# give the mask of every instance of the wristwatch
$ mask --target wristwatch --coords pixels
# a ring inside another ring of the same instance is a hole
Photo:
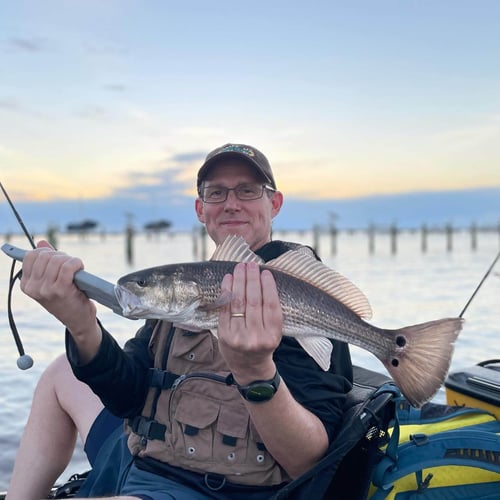
[[[273,378],[268,380],[258,380],[243,386],[239,385],[236,381],[234,382],[243,398],[248,401],[254,403],[261,403],[266,402],[273,398],[278,389],[281,378],[277,369]]]

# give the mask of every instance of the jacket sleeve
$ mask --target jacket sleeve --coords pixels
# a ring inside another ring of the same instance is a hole
[[[66,330],[66,353],[74,374],[76,378],[85,383],[97,394],[105,406],[116,416],[124,418],[134,416],[140,413],[147,395],[149,383],[149,369],[152,365],[152,359],[149,352],[149,343],[155,323],[154,321],[147,321],[134,338],[129,340],[122,349],[111,335],[101,326],[103,336],[100,348],[95,357],[87,364],[80,364],[77,348],[69,332]]]

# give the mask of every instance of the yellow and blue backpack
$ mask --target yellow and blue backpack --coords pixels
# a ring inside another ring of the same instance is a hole
[[[492,414],[479,408],[428,403],[418,410],[411,406],[391,380],[369,370],[355,367],[354,387],[347,397],[343,423],[325,456],[311,469],[283,487],[273,496],[271,500],[381,500],[443,500],[500,499],[500,421]]]
[[[389,440],[383,451],[383,456],[374,469],[368,497],[373,500],[387,499],[391,500],[476,499],[500,499],[500,423],[495,416],[481,409],[444,405],[429,403],[418,409],[412,408],[404,398],[397,398],[393,427],[389,431]]]

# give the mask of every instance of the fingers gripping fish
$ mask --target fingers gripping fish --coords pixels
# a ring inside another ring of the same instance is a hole
[[[276,282],[284,317],[284,335],[294,337],[308,354],[325,370],[329,369],[332,350],[331,338],[356,345],[374,354],[384,365],[405,396],[414,406],[419,407],[433,396],[442,384],[449,368],[454,344],[464,321],[460,318],[447,318],[392,330],[376,327],[364,320],[371,318],[371,308],[364,294],[346,278],[302,251],[292,250],[266,263],[252,251],[241,237],[230,236],[218,247],[210,261],[159,266],[131,273],[119,279],[115,289],[117,299],[126,317],[163,319],[193,331],[209,330],[217,334],[218,309],[232,298],[221,293],[220,285],[225,274],[232,272],[237,262],[258,262],[262,269],[270,269]]]

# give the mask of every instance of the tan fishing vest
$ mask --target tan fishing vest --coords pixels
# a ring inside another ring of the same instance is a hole
[[[227,383],[229,372],[219,351],[217,339],[208,331],[194,333],[172,328],[170,323],[159,322],[153,332],[150,343],[155,368],[151,370],[151,385],[141,417],[129,420],[130,435],[128,443],[131,454],[141,457],[148,457],[179,467],[199,473],[214,473],[224,475],[229,482],[248,485],[276,485],[291,479],[266,450],[250,419],[249,414],[236,387]]]

